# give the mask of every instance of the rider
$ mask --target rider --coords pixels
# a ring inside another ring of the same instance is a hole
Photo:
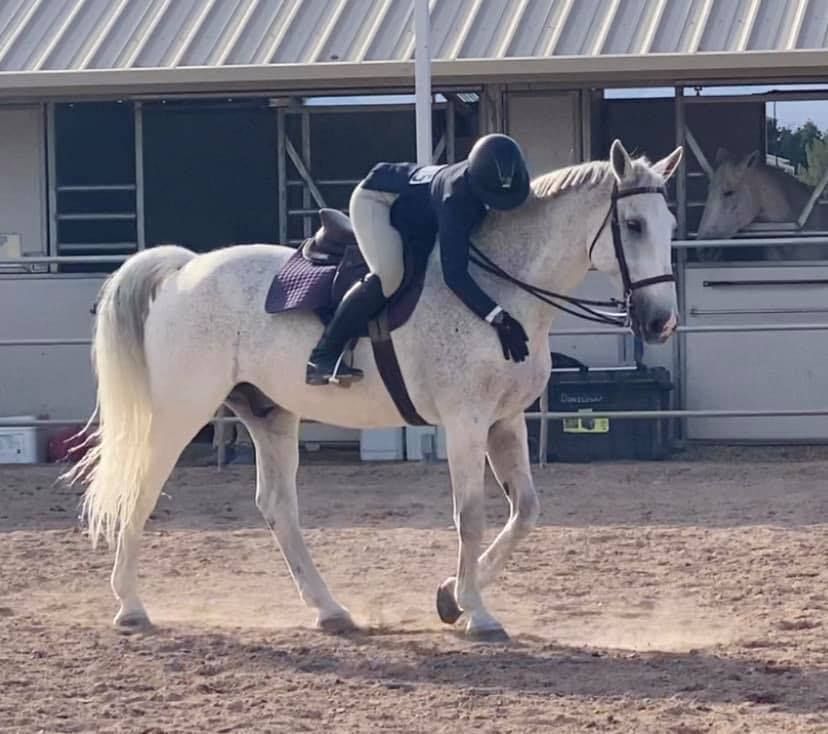
[[[466,160],[450,165],[419,166],[411,163],[378,163],[355,189],[350,200],[350,214],[357,241],[370,273],[346,293],[309,359],[306,372],[306,383],[314,385],[326,385],[334,375],[352,381],[360,379],[363,372],[338,362],[346,344],[383,306],[401,285],[404,272],[404,239],[418,265],[423,268],[438,235],[443,274],[446,284],[466,306],[496,329],[506,358],[522,362],[528,353],[526,333],[521,325],[489,297],[468,274],[469,236],[485,217],[488,209],[509,210],[522,204],[529,195],[529,176],[523,155],[516,141],[503,134],[489,134],[477,140]]]

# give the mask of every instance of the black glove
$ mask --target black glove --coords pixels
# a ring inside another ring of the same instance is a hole
[[[510,358],[517,362],[524,361],[528,354],[528,338],[521,324],[505,311],[501,311],[494,319],[492,323],[496,330],[502,346],[504,359],[509,360]]]

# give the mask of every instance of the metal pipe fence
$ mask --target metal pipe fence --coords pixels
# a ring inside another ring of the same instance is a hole
[[[732,333],[741,332],[770,332],[813,331],[828,330],[828,322],[822,323],[791,324],[713,325],[680,326],[675,330],[679,333],[698,334]],[[40,338],[24,339],[0,339],[0,347],[64,346],[91,346],[93,340],[86,338]],[[577,328],[555,330],[549,333],[551,337],[580,336],[604,336],[635,335],[631,329],[620,328],[612,329],[586,328],[581,329]]]
[[[526,419],[534,419],[563,420],[571,418],[592,418],[628,419],[641,420],[646,419],[693,418],[788,417],[813,417],[828,416],[828,407],[817,409],[739,410],[710,410],[706,409],[692,410],[638,410],[620,411],[591,409],[587,412],[563,411],[538,411],[525,413]]]
[[[548,411],[548,397],[545,389],[539,403],[541,410],[525,412],[526,420],[542,420],[539,436],[539,462],[545,464],[548,440],[547,421],[580,417],[641,420],[652,419],[795,417],[815,417],[828,416],[828,408],[775,410],[712,410],[698,409],[605,411],[591,410],[587,413],[572,411]],[[787,332],[828,330],[828,322],[820,323],[791,324],[765,323],[746,325],[725,324],[715,325],[684,325],[677,327],[677,332],[685,334],[706,334],[748,332]],[[747,238],[737,240],[675,240],[673,246],[679,249],[704,246],[736,246],[828,243],[828,238],[809,238],[805,240],[787,237]],[[86,255],[80,256],[40,256],[0,259],[0,265],[52,264],[117,264],[129,259],[126,255]],[[76,425],[95,427],[98,423],[87,419],[19,418],[0,418],[0,428],[40,428]],[[30,347],[91,346],[92,338],[56,338],[37,338],[0,339],[0,347]],[[623,328],[596,328],[586,327],[555,330],[549,334],[552,338],[570,336],[608,336],[633,335],[632,330]],[[225,415],[222,407],[207,423],[216,427],[217,455],[217,467],[223,466],[225,457],[223,429],[228,424],[238,425],[242,422],[237,417]]]

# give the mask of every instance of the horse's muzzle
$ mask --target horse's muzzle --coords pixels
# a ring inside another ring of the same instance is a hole
[[[677,315],[673,308],[659,306],[644,298],[635,295],[631,301],[630,307],[631,311],[631,322],[634,333],[647,343],[654,344],[660,344],[665,342],[675,333],[678,323]]]

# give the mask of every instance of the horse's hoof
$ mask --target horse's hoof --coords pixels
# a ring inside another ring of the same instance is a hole
[[[134,633],[146,631],[153,627],[146,613],[142,611],[132,611],[134,612],[120,613],[115,617],[113,623],[114,627],[120,632],[125,633]]]
[[[316,625],[319,630],[328,634],[337,635],[343,635],[357,632],[360,630],[353,621],[349,614],[345,613],[329,617],[318,619]]]
[[[501,626],[480,629],[474,628],[470,628],[466,630],[466,637],[471,641],[492,644],[502,644],[509,643],[511,640],[507,632]]]
[[[462,611],[457,604],[454,594],[455,578],[451,577],[443,582],[438,588],[436,601],[437,611],[440,619],[444,624],[452,625],[458,621],[462,614]]]

